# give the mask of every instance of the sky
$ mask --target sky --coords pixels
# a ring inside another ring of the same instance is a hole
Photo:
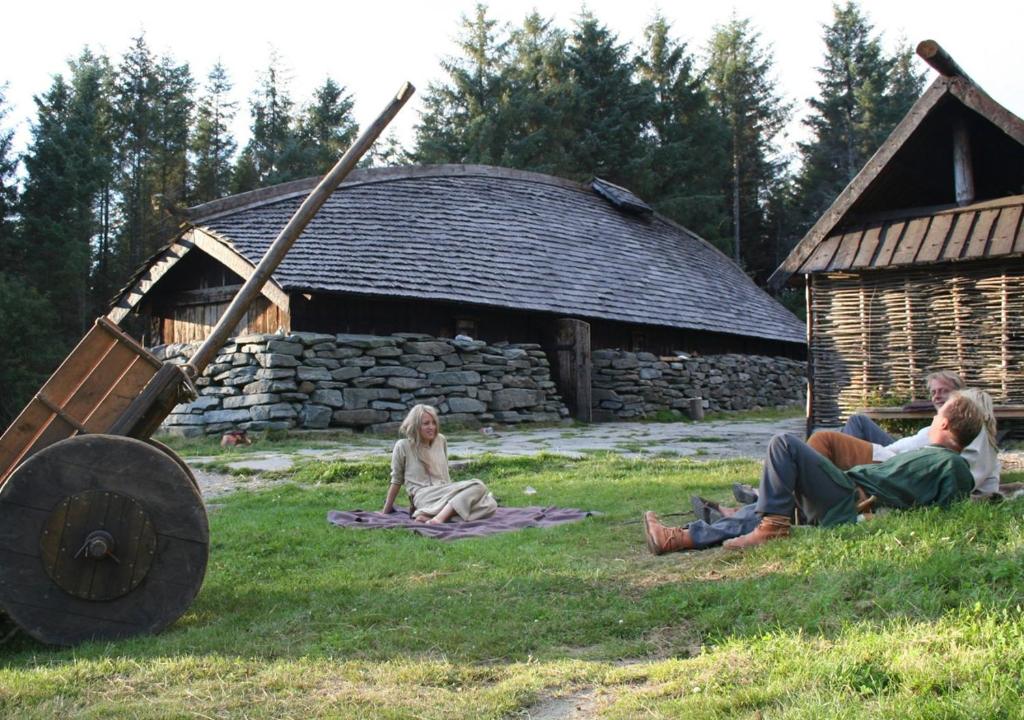
[[[117,60],[142,31],[152,51],[188,63],[200,82],[218,59],[227,67],[239,106],[234,134],[244,141],[249,123],[247,102],[273,50],[278,53],[290,75],[292,100],[304,104],[328,75],[347,88],[354,98],[356,119],[363,127],[372,121],[406,79],[420,91],[391,125],[401,141],[410,145],[426,85],[444,79],[441,60],[454,54],[461,15],[474,13],[473,0],[414,0],[267,2],[260,0],[179,0],[171,4],[116,0],[77,1],[40,0],[8,4],[4,11],[5,27],[0,76],[11,109],[1,126],[15,129],[17,150],[25,149],[35,108],[32,97],[46,91],[55,75],[86,45]],[[738,0],[734,2],[629,0],[587,0],[585,7],[617,34],[621,42],[639,43],[644,27],[659,10],[672,25],[673,34],[701,57],[714,26],[728,21],[732,15],[750,19],[774,54],[776,79],[782,95],[794,103],[796,114],[781,142],[784,150],[805,136],[800,120],[806,113],[805,99],[816,93],[816,67],[823,61],[822,27],[832,19],[832,0]],[[860,4],[890,52],[902,38],[913,44],[928,38],[937,40],[988,93],[1011,111],[1024,117],[1024,82],[1020,80],[1018,52],[1020,27],[1024,24],[1024,2],[977,0],[967,5],[946,0],[861,0]],[[536,7],[557,26],[570,29],[584,4],[577,0],[547,0],[543,3],[495,0],[487,3],[491,17],[516,26]],[[930,82],[936,73],[919,61]]]

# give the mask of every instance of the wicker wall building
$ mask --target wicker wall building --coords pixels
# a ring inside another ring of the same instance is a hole
[[[934,43],[926,40],[917,51],[941,73],[871,159],[812,228],[770,279],[776,286],[803,278],[808,298],[809,382],[808,427],[836,425],[855,409],[876,403],[878,397],[921,398],[924,376],[936,369],[957,370],[970,385],[983,388],[1001,403],[1024,403],[1024,226],[1024,122],[991,99]]]

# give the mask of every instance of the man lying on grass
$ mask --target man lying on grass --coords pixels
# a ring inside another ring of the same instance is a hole
[[[862,508],[871,506],[903,509],[934,504],[943,506],[968,497],[974,486],[974,480],[967,462],[958,453],[981,432],[984,417],[982,409],[970,398],[954,392],[933,419],[928,432],[930,446],[895,456],[882,463],[856,466],[844,471],[793,435],[778,434],[770,442],[759,489],[756,511],[762,521],[753,531],[725,542],[727,548],[746,548],[789,535],[790,521],[798,504],[809,523],[828,526],[855,521]],[[663,526],[652,511],[643,515],[648,548],[656,555],[696,547],[688,529]]]

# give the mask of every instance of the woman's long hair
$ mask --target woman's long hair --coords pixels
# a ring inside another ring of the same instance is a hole
[[[985,391],[975,388],[967,388],[959,391],[960,395],[965,396],[976,404],[982,412],[984,419],[984,427],[987,432],[988,438],[993,448],[997,446],[997,422],[994,413],[992,397]]]
[[[422,404],[417,404],[409,412],[401,424],[399,429],[401,434],[408,440],[418,458],[430,475],[434,475],[434,470],[431,466],[428,459],[428,448],[423,444],[420,434],[420,428],[423,415],[427,414],[433,417],[438,430],[435,442],[440,436],[440,423],[437,411],[433,406]]]

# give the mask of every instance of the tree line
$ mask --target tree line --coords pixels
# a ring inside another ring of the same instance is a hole
[[[636,47],[624,42],[586,10],[566,29],[534,11],[517,26],[499,25],[483,4],[462,20],[456,54],[442,62],[444,75],[427,88],[412,148],[402,148],[393,136],[380,143],[368,162],[375,164],[484,163],[541,172],[583,181],[597,175],[631,189],[665,215],[718,246],[761,282],[858,170],[919,95],[924,83],[905,44],[887,55],[876,31],[855,1],[847,0],[823,29],[824,51],[816,95],[806,101],[808,138],[791,158],[780,152],[781,134],[796,108],[778,90],[772,53],[749,20],[734,17],[714,29],[705,47],[696,50],[679,40],[663,16],[653,18]],[[117,61],[84,49],[36,100],[29,149],[15,156],[11,130],[2,131],[6,108],[0,84],[0,258],[0,424],[5,424],[79,338],[134,269],[175,233],[179,223],[170,209],[325,172],[357,135],[351,93],[329,76],[301,106],[291,96],[280,58],[272,55],[248,104],[250,137],[241,148],[230,130],[239,110],[227,70],[218,62],[200,84],[187,63],[154,54],[140,35]]]

